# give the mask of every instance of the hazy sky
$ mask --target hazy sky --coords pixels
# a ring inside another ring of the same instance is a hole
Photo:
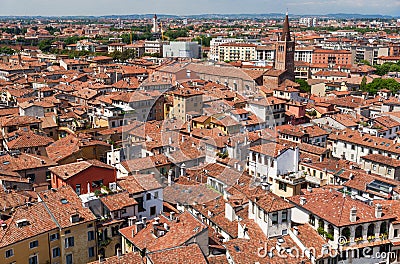
[[[158,13],[179,15],[192,14],[217,13],[225,14],[230,13],[269,13],[276,12],[283,13],[288,9],[289,13],[298,14],[316,14],[339,13],[385,14],[388,15],[400,16],[400,0],[193,0],[103,0],[0,0],[0,15],[6,16],[13,15],[41,15],[46,16],[57,15],[96,15],[129,14]]]

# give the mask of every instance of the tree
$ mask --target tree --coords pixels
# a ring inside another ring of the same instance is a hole
[[[294,81],[300,85],[300,87],[299,88],[301,92],[310,93],[311,91],[311,87],[305,80],[301,79],[297,79]]]
[[[371,63],[369,61],[365,60],[362,60],[359,62],[365,65],[371,66]]]
[[[366,84],[364,92],[365,91],[366,91],[372,94],[376,94],[379,90],[384,89],[389,89],[391,92],[396,93],[400,90],[400,83],[393,79],[388,79],[376,78],[378,79],[374,79],[371,83],[367,84]]]
[[[52,41],[50,40],[43,40],[39,42],[38,45],[39,49],[43,52],[49,52],[51,48]]]
[[[389,72],[400,72],[400,63],[398,63],[386,62],[381,65],[376,65],[374,66],[376,69],[375,73],[381,76],[385,75]]]
[[[183,29],[173,30],[170,29],[166,31],[164,35],[170,39],[170,40],[174,40],[180,37],[186,37],[188,36],[188,32],[187,29]]]
[[[204,35],[202,35],[197,37],[193,39],[192,40],[192,41],[196,41],[200,44],[202,44],[202,46],[206,47],[210,47],[210,42],[212,38],[213,37],[208,37]]]
[[[15,50],[11,49],[10,47],[4,46],[5,47],[0,47],[0,54],[4,54],[11,55],[15,53]]]
[[[362,91],[366,91],[367,80],[365,76],[362,78],[362,80],[360,86],[360,88]]]

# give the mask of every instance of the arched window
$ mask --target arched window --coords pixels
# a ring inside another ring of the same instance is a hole
[[[334,234],[334,229],[332,225],[330,224],[329,223],[327,233],[333,236]]]
[[[341,233],[341,236],[345,237],[345,239],[346,237],[348,241],[350,237],[350,229],[347,227],[343,229]]]
[[[318,223],[318,227],[323,228],[325,227],[324,222],[322,219],[319,219]]]
[[[380,234],[383,234],[387,232],[387,226],[385,222],[383,222],[380,227]]]
[[[100,249],[99,250],[99,255],[103,258],[105,258],[105,250],[106,249],[102,248]]]
[[[357,227],[355,231],[355,238],[362,238],[363,236],[363,228],[361,225]]]
[[[311,214],[310,213],[309,219],[309,223],[313,226],[315,226],[315,216]]]
[[[115,246],[115,255],[119,256],[121,253],[122,249],[120,244],[118,242]]]
[[[375,236],[375,226],[374,224],[370,224],[368,227],[367,235],[368,237],[371,236]]]

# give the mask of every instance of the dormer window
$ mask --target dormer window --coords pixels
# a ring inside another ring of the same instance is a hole
[[[80,217],[79,214],[74,214],[70,216],[70,219],[71,223],[75,223],[80,221]]]
[[[29,225],[29,221],[26,219],[19,219],[21,220],[17,220],[16,223],[17,227],[19,228]]]

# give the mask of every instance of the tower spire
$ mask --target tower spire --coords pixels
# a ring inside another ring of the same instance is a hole
[[[290,31],[289,24],[288,12],[286,12],[285,20],[284,21],[282,34],[281,39],[281,41],[291,41]]]

